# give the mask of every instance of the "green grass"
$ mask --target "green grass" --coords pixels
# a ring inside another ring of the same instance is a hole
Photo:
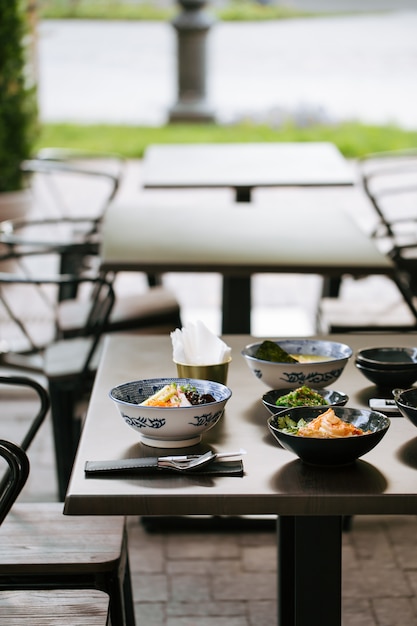
[[[351,122],[330,126],[314,125],[300,129],[291,123],[279,128],[272,128],[267,125],[257,125],[249,123],[223,126],[214,124],[174,124],[158,127],[98,125],[44,124],[36,149],[51,146],[118,153],[128,158],[141,158],[147,146],[151,144],[166,143],[284,142],[327,141],[334,143],[347,158],[356,158],[374,152],[412,148],[417,147],[417,131],[409,131],[393,126],[372,126]]]
[[[138,4],[128,2],[121,0],[40,0],[38,4],[38,11],[41,19],[87,19],[120,20],[170,20],[179,12],[179,8],[176,4],[171,8],[166,8],[150,1]],[[288,6],[283,5],[277,6],[261,6],[254,0],[231,0],[224,8],[217,10],[213,7],[207,6],[207,10],[221,20],[228,21],[253,21],[295,18],[309,15],[308,13],[295,10]]]
[[[156,6],[150,3],[138,4],[134,4],[117,0],[102,0],[98,1],[90,0],[40,0],[38,7],[38,14],[41,19],[90,19],[113,20],[144,20],[161,21],[170,20],[177,12],[176,8],[170,9]]]
[[[288,19],[300,17],[306,17],[316,15],[307,12],[294,9],[286,5],[273,6],[261,5],[251,0],[231,0],[224,8],[215,13],[220,20],[227,21],[258,21],[267,20]]]

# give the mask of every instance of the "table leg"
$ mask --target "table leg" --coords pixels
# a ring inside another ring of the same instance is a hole
[[[341,578],[342,518],[338,516],[279,516],[277,522],[278,528],[278,626],[341,626]]]
[[[251,310],[251,277],[223,276],[223,292],[222,296],[223,304],[222,334],[250,334]]]
[[[339,277],[324,277],[323,283],[322,294],[322,298],[326,297],[335,298],[339,297],[342,279]]]
[[[223,276],[223,289],[222,298],[223,306],[222,313],[223,317],[222,322],[222,334],[250,334],[251,330],[251,277]],[[245,204],[251,202],[252,196],[252,187],[239,186],[235,188],[235,202]]]
[[[238,202],[251,202],[252,188],[253,187],[238,186],[240,187],[236,187],[235,192],[235,201]]]

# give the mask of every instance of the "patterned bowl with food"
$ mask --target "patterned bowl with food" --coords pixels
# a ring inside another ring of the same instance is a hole
[[[185,378],[153,378],[126,382],[111,389],[109,396],[116,406],[120,415],[127,425],[137,432],[142,442],[148,446],[164,448],[175,448],[186,447],[198,444],[206,432],[217,424],[223,415],[226,404],[233,392],[225,385],[213,381]]]
[[[267,340],[246,345],[241,353],[254,376],[271,389],[292,389],[305,385],[315,389],[330,387],[341,375],[348,361],[352,355],[352,350],[347,344],[325,340],[300,338],[302,339],[291,339]]]

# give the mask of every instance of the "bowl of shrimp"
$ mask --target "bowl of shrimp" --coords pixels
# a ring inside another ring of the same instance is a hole
[[[372,410],[351,408],[343,406],[334,406],[327,409],[320,407],[297,407],[281,410],[268,418],[268,427],[271,433],[281,446],[297,455],[305,463],[318,466],[338,466],[350,464],[369,452],[380,442],[387,432],[391,421],[383,414]]]

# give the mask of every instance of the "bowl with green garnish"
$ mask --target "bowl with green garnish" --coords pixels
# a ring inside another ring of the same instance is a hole
[[[362,409],[337,406],[328,408],[318,407],[299,407],[284,409],[268,418],[267,423],[269,430],[280,446],[296,454],[304,463],[320,466],[339,466],[349,464],[371,451],[384,437],[390,426],[390,419],[381,413],[367,409]]]
[[[295,389],[305,385],[314,389],[329,387],[340,377],[348,361],[352,355],[352,350],[347,344],[321,339],[292,338],[290,339],[265,340],[249,344],[244,347],[241,353],[254,376],[271,389]]]
[[[301,406],[328,407],[331,406],[343,406],[348,403],[349,398],[347,395],[337,390],[324,388],[320,389],[312,389],[305,385],[294,389],[276,389],[267,391],[262,397],[263,404],[272,415],[284,408],[289,408]]]

